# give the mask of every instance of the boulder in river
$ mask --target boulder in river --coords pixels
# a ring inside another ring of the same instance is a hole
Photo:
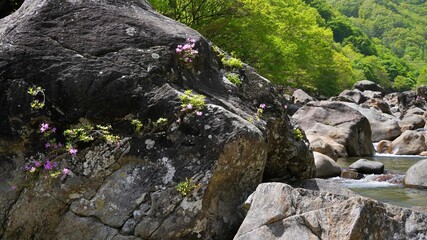
[[[354,170],[360,173],[365,174],[380,174],[384,173],[384,164],[380,162],[367,160],[368,159],[360,159],[350,165],[349,168]]]
[[[399,126],[399,119],[392,115],[384,113],[379,110],[372,108],[366,108],[356,104],[352,103],[342,103],[356,110],[366,117],[370,124],[372,135],[372,141],[377,142],[383,140],[392,140],[398,137],[402,133]]]
[[[301,108],[292,116],[305,132],[309,139],[311,135],[316,136],[326,136],[332,139],[339,144],[344,146],[348,156],[368,156],[373,154],[374,150],[371,139],[372,137],[371,128],[368,119],[357,111],[341,102],[322,101],[318,102],[311,102]]]
[[[408,169],[405,175],[404,181],[405,185],[419,187],[427,187],[427,159],[425,159],[419,161]]]
[[[389,152],[393,154],[400,155],[416,155],[426,150],[427,150],[427,146],[425,141],[425,137],[423,133],[421,132],[416,131],[412,130],[408,130],[403,133],[399,137],[392,141],[389,147]]]
[[[315,162],[316,170],[316,177],[319,178],[326,178],[340,176],[341,172],[341,169],[333,159],[328,156],[321,153],[315,152],[313,152]]]

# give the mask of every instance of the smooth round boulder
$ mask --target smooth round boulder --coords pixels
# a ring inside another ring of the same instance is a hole
[[[414,130],[419,128],[423,128],[425,124],[425,121],[423,116],[413,114],[411,115],[406,114],[402,120],[398,123],[401,128],[403,128],[407,126],[412,126],[413,131]]]
[[[384,92],[384,88],[383,88],[379,85],[374,82],[367,80],[362,80],[357,82],[353,85],[354,90],[355,89],[357,89],[363,92],[364,91],[368,90],[373,91]]]
[[[313,152],[315,162],[316,172],[316,177],[319,178],[326,178],[340,176],[341,174],[341,169],[338,165],[333,159],[328,156],[321,153],[315,152]]]
[[[404,182],[405,185],[410,186],[423,187],[427,187],[427,159],[425,159],[419,161],[408,169],[405,175]]]
[[[359,159],[359,160],[350,165],[349,168],[356,171],[356,172],[364,174],[380,174],[384,173],[384,164],[380,162],[367,160],[368,159]]]
[[[420,132],[412,130],[407,130],[400,136],[391,142],[389,149],[390,153],[398,155],[416,155],[422,152],[427,150],[427,146],[426,144],[424,135]]]

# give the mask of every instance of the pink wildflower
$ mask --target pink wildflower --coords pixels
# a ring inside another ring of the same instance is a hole
[[[46,147],[47,149],[51,147],[51,144],[50,143],[46,143],[45,145],[45,149]]]
[[[187,109],[191,110],[193,107],[193,105],[192,104],[188,104],[187,107]]]
[[[200,111],[196,111],[196,115],[198,116],[202,116],[203,114],[204,113]]]
[[[68,175],[70,172],[70,170],[66,168],[64,168],[62,172],[64,176]]]
[[[72,155],[76,155],[78,151],[77,149],[71,148],[70,147],[69,153]]]
[[[262,105],[261,103],[259,107],[262,109],[265,109],[266,108],[266,104],[262,103]]]
[[[47,159],[44,165],[44,169],[47,170],[51,170],[53,167],[50,161],[48,160]]]
[[[35,161],[34,163],[35,167],[41,167],[41,165],[42,165],[40,161]]]
[[[48,130],[49,128],[49,124],[47,123],[42,123],[41,126],[40,130],[42,133]]]

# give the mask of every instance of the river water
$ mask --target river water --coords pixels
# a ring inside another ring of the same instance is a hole
[[[339,178],[333,178],[332,180],[339,183],[360,194],[360,195],[375,199],[387,203],[407,208],[418,207],[427,208],[427,189],[405,188],[401,183],[404,177],[406,170],[417,162],[427,157],[409,156],[385,155],[377,155],[373,157],[368,157],[364,159],[382,162],[385,166],[385,171],[389,172],[388,174],[380,175],[368,175],[363,179],[359,180],[355,180]],[[343,168],[347,168],[352,163],[361,158],[349,158],[347,159],[340,159],[336,162]]]

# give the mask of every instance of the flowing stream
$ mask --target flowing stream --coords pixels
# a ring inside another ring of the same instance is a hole
[[[368,157],[364,159],[382,162],[385,166],[385,170],[388,174],[378,175],[365,175],[365,179],[357,180],[338,178],[333,178],[333,181],[339,183],[364,196],[395,205],[408,208],[415,207],[427,208],[427,189],[405,188],[402,183],[406,170],[417,162],[422,159],[426,159],[427,157],[410,156],[384,155],[380,154],[373,157]],[[347,159],[340,159],[336,162],[343,168],[348,168],[348,166],[361,158],[349,158]]]

